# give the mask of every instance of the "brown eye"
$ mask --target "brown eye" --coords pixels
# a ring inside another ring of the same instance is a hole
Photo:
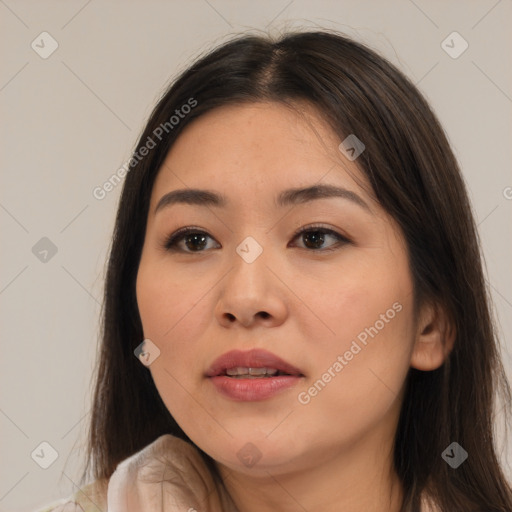
[[[310,249],[320,249],[324,243],[326,237],[324,232],[318,231],[311,231],[303,233],[302,238],[306,247]]]
[[[182,237],[187,248],[194,251],[197,250],[201,250],[205,248],[207,244],[207,235],[199,233],[194,234],[189,234]]]
[[[207,249],[211,249],[213,247],[208,247],[208,240],[215,240],[205,232],[192,228],[183,228],[169,236],[164,244],[165,249],[169,251],[194,252],[203,252]],[[218,243],[216,247],[220,247]]]
[[[302,239],[303,245],[298,247],[311,250],[318,252],[332,250],[334,250],[345,244],[350,242],[347,238],[336,232],[330,229],[322,227],[310,227],[301,229],[292,239]]]

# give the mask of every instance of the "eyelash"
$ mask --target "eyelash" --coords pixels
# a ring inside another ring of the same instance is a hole
[[[333,235],[338,241],[330,247],[322,249],[310,249],[306,247],[299,247],[302,249],[312,252],[324,252],[333,251],[348,243],[351,243],[351,240],[335,231],[322,225],[311,225],[299,229],[293,235],[292,240],[293,240],[306,233],[317,233],[321,232],[325,235]],[[180,252],[190,254],[199,254],[207,251],[206,250],[196,251],[185,250],[177,248],[177,243],[183,240],[188,234],[194,234],[205,235],[213,239],[209,234],[199,228],[189,227],[183,227],[167,237],[162,245],[165,250],[171,252]]]

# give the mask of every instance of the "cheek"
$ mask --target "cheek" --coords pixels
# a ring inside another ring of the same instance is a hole
[[[319,279],[302,279],[297,281],[297,291],[312,314],[306,314],[302,327],[308,338],[315,341],[315,346],[323,348],[315,351],[316,355],[323,364],[333,357],[350,349],[353,341],[357,340],[363,349],[376,339],[380,340],[378,345],[383,351],[392,350],[392,346],[397,343],[403,347],[408,344],[411,338],[413,314],[412,310],[413,288],[407,260],[404,254],[387,254],[381,247],[362,252],[353,258],[348,258],[337,268],[331,267],[329,275],[323,276]]]
[[[315,339],[317,350],[312,349],[311,357],[313,372],[302,390],[302,402],[311,415],[328,415],[334,422],[343,419],[348,431],[357,432],[358,427],[373,424],[389,410],[398,399],[408,371],[414,341],[413,288],[407,260],[401,253],[398,257],[367,258],[372,264],[367,264],[362,258],[351,265],[334,273],[331,281],[325,282],[321,294],[318,289],[309,297],[312,305],[316,295],[316,307],[324,324],[328,326],[323,335],[309,333],[310,339]]]
[[[350,336],[340,339],[325,350],[328,356],[319,358],[315,365],[315,370],[297,396],[298,405],[296,418],[304,431],[310,431],[314,433],[307,442],[318,442],[319,431],[327,449],[341,439],[348,445],[352,445],[371,431],[380,432],[384,441],[386,435],[393,437],[402,398],[403,387],[409,367],[411,349],[409,341],[411,337],[410,318],[412,311],[407,304],[402,304],[403,309],[377,332],[363,327],[360,331],[366,335],[366,344],[361,342],[365,337]]]
[[[196,335],[205,326],[208,316],[206,312],[206,301],[202,300],[208,285],[203,278],[190,278],[185,273],[176,272],[162,264],[152,264],[143,260],[138,271],[136,290],[137,301],[145,336],[161,344],[163,349],[171,344],[187,344],[187,339],[193,339]]]
[[[143,260],[138,271],[136,290],[138,305],[145,337],[150,339],[160,348],[160,356],[151,364],[149,368],[156,387],[167,408],[177,422],[188,432],[190,428],[190,418],[200,418],[204,436],[214,434],[210,419],[213,411],[208,411],[208,404],[203,404],[201,398],[196,396],[191,400],[191,392],[197,384],[190,369],[202,364],[201,356],[197,346],[197,341],[207,327],[209,317],[206,300],[201,300],[205,293],[206,288],[202,279],[190,279],[182,274],[173,273],[157,263],[152,264]]]
[[[137,278],[137,300],[145,338],[149,338],[160,349],[160,355],[149,367],[152,376],[159,393],[170,412],[180,424],[183,414],[187,418],[192,412],[201,418],[205,408],[201,407],[196,411],[191,410],[199,403],[190,400],[190,392],[196,388],[200,372],[191,372],[191,368],[202,368],[204,364],[202,353],[198,350],[197,341],[204,338],[204,333],[211,321],[205,290],[209,289],[205,284],[205,279],[192,279],[182,273],[173,272],[159,263],[151,264],[142,261]]]

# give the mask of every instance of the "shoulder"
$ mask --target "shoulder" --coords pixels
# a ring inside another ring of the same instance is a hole
[[[36,511],[37,512],[107,512],[107,495],[108,481],[100,480],[91,483],[79,489],[70,496],[53,502]]]

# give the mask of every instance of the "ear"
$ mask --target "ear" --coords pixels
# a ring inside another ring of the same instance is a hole
[[[426,371],[431,371],[440,367],[444,362],[453,348],[456,335],[456,331],[455,327],[443,308],[439,304],[426,303],[421,307],[417,324],[415,336],[415,342],[411,358],[411,366],[419,370]]]

